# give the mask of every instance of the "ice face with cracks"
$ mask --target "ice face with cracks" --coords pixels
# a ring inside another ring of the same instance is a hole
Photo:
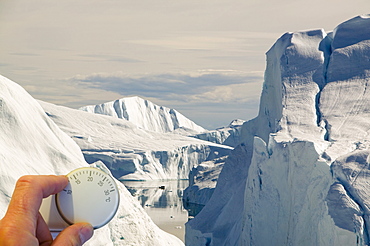
[[[333,32],[327,33],[323,30],[313,30],[284,34],[267,53],[267,63],[259,114],[256,118],[244,123],[242,130],[242,144],[236,147],[226,161],[212,197],[200,214],[187,223],[187,231],[186,244],[191,245],[365,245],[369,243],[367,200],[370,194],[370,187],[367,181],[369,137],[370,124],[368,87],[370,66],[369,55],[370,49],[369,38],[370,19],[368,15],[356,17],[337,26]]]

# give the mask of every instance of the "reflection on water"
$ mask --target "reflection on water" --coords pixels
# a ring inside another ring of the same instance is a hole
[[[152,219],[161,229],[178,237],[184,241],[185,228],[185,224],[188,220],[188,211],[183,207],[182,198],[183,191],[189,184],[188,180],[174,180],[172,181],[121,181],[127,188],[133,196],[137,198],[141,205]]]

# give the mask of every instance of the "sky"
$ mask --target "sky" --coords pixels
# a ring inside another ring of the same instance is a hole
[[[228,125],[234,119],[250,120],[257,115],[265,65],[265,54],[277,39],[286,32],[322,28],[328,32],[332,30],[340,23],[358,15],[364,14],[370,5],[368,0],[177,0],[67,0],[60,1],[39,0],[0,0],[0,74],[23,86],[34,98],[56,104],[73,108],[110,101],[129,96],[138,96],[165,107],[174,108],[201,126],[210,129]]]

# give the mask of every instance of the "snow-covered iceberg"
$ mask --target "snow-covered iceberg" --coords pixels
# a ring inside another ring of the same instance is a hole
[[[80,108],[80,110],[86,111],[92,113],[107,115],[118,118],[125,119],[146,130],[158,132],[170,132],[181,129],[189,133],[199,133],[205,131],[205,129],[190,120],[176,110],[157,105],[147,100],[145,100],[139,97],[129,97],[97,105],[91,105]]]
[[[93,163],[97,161],[102,161],[111,171],[115,178],[125,180],[188,179],[189,173],[193,167],[204,161],[212,160],[229,154],[231,147],[212,143],[189,137],[184,136],[177,134],[149,131],[137,126],[131,122],[124,119],[98,114],[93,114],[40,101],[40,103],[50,118],[79,145],[88,163]]]
[[[267,62],[259,113],[257,117],[245,123],[242,128],[242,143],[234,149],[226,161],[211,199],[199,214],[187,224],[186,244],[194,246],[199,245],[369,245],[369,224],[368,197],[370,197],[369,166],[368,158],[370,122],[370,95],[369,91],[370,73],[370,15],[356,17],[337,26],[333,32],[327,33],[322,29],[288,33],[279,38],[267,53]]]
[[[28,174],[65,174],[78,167],[88,166],[77,144],[54,123],[45,113],[41,107],[23,88],[4,77],[0,76],[0,183],[0,217],[2,218],[5,213],[12,194],[16,181],[20,176]],[[159,229],[151,220],[136,200],[130,194],[124,186],[117,181],[120,190],[121,204],[115,218],[106,226],[95,231],[94,237],[85,245],[184,245],[179,239]]]

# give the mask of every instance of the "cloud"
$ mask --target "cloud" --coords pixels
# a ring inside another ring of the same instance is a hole
[[[190,36],[180,36],[168,37],[168,36],[164,39],[152,39],[138,40],[134,40],[128,41],[135,44],[139,44],[146,45],[167,47],[168,48],[182,50],[212,50],[221,48],[229,46],[233,43],[237,42],[238,40],[234,38],[227,37],[221,36],[210,36],[212,35],[207,36],[201,35],[197,36],[194,35]]]
[[[202,102],[225,103],[244,103],[253,100],[258,99],[260,94],[261,88],[261,84],[262,80],[257,81],[239,84],[234,84],[223,86],[217,86],[206,92],[198,94],[192,95],[192,101]]]
[[[260,84],[262,80],[261,74],[255,73],[248,73],[230,70],[204,70],[194,73],[173,73],[151,74],[136,76],[129,75],[122,73],[106,74],[108,73],[99,73],[88,75],[77,75],[68,80],[81,85],[91,88],[96,88],[108,91],[112,91],[124,96],[132,96],[132,95],[150,98],[156,98],[159,100],[166,100],[188,102],[212,102],[245,101],[251,91],[248,87],[252,85]]]
[[[39,56],[39,54],[33,53],[29,53],[23,52],[25,53],[19,52],[12,52],[14,53],[10,53],[10,55],[23,56]]]
[[[143,61],[136,59],[126,57],[110,55],[89,54],[82,54],[77,56],[84,58],[88,58],[88,60],[92,62],[95,61],[107,61],[111,62],[130,63],[134,63],[143,62]]]
[[[138,96],[149,100],[159,105],[175,109],[208,129],[212,129],[229,124],[235,118],[250,119],[256,116],[258,108],[258,104],[262,86],[263,78],[263,72],[244,72],[232,70],[214,70],[208,69],[190,73],[169,73],[153,74],[131,75],[122,72],[112,73],[97,73],[89,75],[77,75],[68,79],[68,83],[75,83],[78,88],[84,87],[88,91],[93,89],[96,90],[110,92],[122,97],[133,96]],[[97,100],[94,104],[102,103]],[[119,98],[111,98],[114,100]]]

